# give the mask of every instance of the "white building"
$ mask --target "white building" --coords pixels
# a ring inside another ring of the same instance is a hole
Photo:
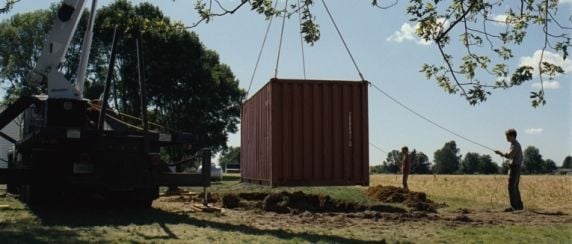
[[[6,168],[7,166],[7,154],[9,150],[13,147],[13,143],[7,140],[2,137],[0,137],[0,168]],[[16,140],[20,140],[20,134],[19,119],[15,119],[15,120],[11,122],[7,125],[1,130],[2,132]],[[0,111],[3,111],[5,108],[5,106],[0,106]]]

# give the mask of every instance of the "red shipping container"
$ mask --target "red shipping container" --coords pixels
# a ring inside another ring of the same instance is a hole
[[[368,111],[367,82],[314,80],[273,79],[243,104],[241,116],[241,181],[276,186],[323,186],[346,185],[369,185]]]

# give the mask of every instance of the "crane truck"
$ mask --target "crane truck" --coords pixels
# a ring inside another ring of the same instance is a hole
[[[183,132],[159,133],[148,129],[147,123],[144,79],[139,82],[142,101],[143,129],[134,129],[119,121],[106,106],[113,67],[116,39],[114,42],[109,69],[102,100],[95,104],[82,96],[84,82],[95,16],[96,0],[92,2],[87,31],[85,32],[77,78],[74,83],[66,79],[60,69],[69,45],[80,19],[86,0],[64,0],[58,8],[55,21],[48,35],[36,65],[29,75],[28,82],[43,84],[47,85],[47,95],[23,96],[12,103],[0,114],[0,130],[16,118],[22,119],[21,138],[13,138],[1,132],[0,136],[14,144],[14,149],[8,156],[8,168],[0,169],[0,184],[7,184],[7,191],[19,195],[23,201],[32,204],[56,201],[62,196],[71,192],[93,192],[110,199],[121,197],[123,202],[139,206],[150,206],[153,200],[159,196],[159,186],[202,186],[205,190],[210,184],[210,152],[205,150],[200,151],[202,160],[202,173],[178,173],[168,171],[160,157],[161,147],[182,145],[188,147],[194,136]]]

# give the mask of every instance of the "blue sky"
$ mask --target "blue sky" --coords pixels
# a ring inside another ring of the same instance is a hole
[[[419,71],[423,63],[441,63],[439,51],[434,44],[421,42],[414,34],[415,23],[410,23],[404,9],[409,1],[399,1],[392,9],[384,10],[371,7],[369,0],[355,1],[329,0],[328,5],[355,59],[365,78],[422,115],[455,132],[493,149],[507,150],[509,146],[504,137],[504,130],[514,127],[519,133],[518,139],[524,147],[532,145],[538,148],[545,159],[553,159],[559,166],[567,155],[572,155],[572,87],[571,82],[572,62],[569,58],[561,63],[567,73],[556,78],[557,82],[545,83],[548,105],[534,109],[530,105],[529,93],[538,85],[538,79],[507,90],[495,90],[486,102],[472,107],[460,96],[447,94],[432,80],[426,80]],[[501,158],[488,150],[457,137],[423,120],[404,109],[371,87],[369,91],[369,119],[370,142],[387,152],[405,145],[425,153],[432,159],[434,152],[450,140],[455,140],[463,155],[469,152],[490,154],[495,162],[501,162]],[[216,18],[210,23],[193,28],[205,46],[218,52],[222,62],[228,64],[240,81],[240,86],[247,89],[267,25],[263,17],[251,11],[247,7],[232,15]],[[319,79],[356,80],[360,79],[320,1],[316,1],[313,11],[321,28],[321,40],[312,47],[305,45],[306,70],[308,78]],[[280,78],[303,78],[299,30],[297,16],[286,20],[282,52],[278,73]],[[281,20],[274,20],[259,67],[252,85],[251,94],[263,86],[274,74],[280,31]],[[194,10],[194,1],[186,0],[169,1],[155,0],[150,2],[160,7],[164,13],[172,19],[191,26],[199,18]],[[518,64],[535,61],[542,46],[543,37],[540,32],[531,31],[523,44],[513,49],[516,59],[511,63],[513,70]],[[48,7],[53,1],[21,0],[9,14],[0,15],[0,21],[11,15]],[[370,164],[380,164],[387,155],[374,147],[370,147]],[[560,18],[568,25],[566,14],[572,12],[572,1],[566,0],[560,3]],[[457,57],[464,50],[456,44],[447,50]],[[239,145],[241,137],[237,134],[230,136],[229,145]],[[230,8],[238,0],[222,0]],[[110,0],[100,1],[99,6],[109,4]],[[502,28],[502,26],[490,26],[489,29]]]

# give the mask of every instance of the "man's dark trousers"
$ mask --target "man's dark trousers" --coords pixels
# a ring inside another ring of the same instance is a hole
[[[519,165],[517,166],[510,166],[509,173],[508,171],[509,177],[508,188],[511,207],[515,210],[522,210],[523,208],[523,202],[522,204],[519,188],[519,181],[521,170],[521,166]]]

